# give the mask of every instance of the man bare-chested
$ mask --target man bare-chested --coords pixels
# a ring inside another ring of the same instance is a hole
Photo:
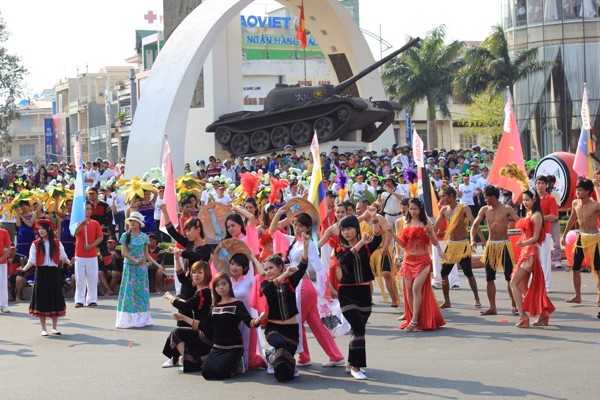
[[[598,229],[598,218],[600,215],[600,204],[589,197],[593,190],[600,187],[600,177],[593,182],[587,179],[580,179],[576,186],[576,198],[572,203],[572,212],[565,228],[561,244],[565,244],[566,236],[577,221],[579,228],[579,232],[574,247],[572,273],[573,271],[573,284],[576,295],[572,298],[565,301],[568,303],[576,303],[578,304],[582,302],[581,291],[581,265],[587,254],[596,282],[596,286],[598,291],[597,306],[600,306],[600,256],[599,252],[600,248],[600,233]]]
[[[505,278],[507,282],[507,288],[511,301],[511,310],[513,314],[518,313],[510,286],[510,282],[513,266],[515,262],[512,245],[508,237],[508,229],[509,219],[518,220],[518,215],[512,207],[499,203],[499,189],[491,184],[484,189],[484,198],[487,205],[481,208],[475,220],[472,225],[471,234],[471,244],[474,250],[477,243],[474,236],[477,234],[481,240],[483,246],[485,246],[484,254],[482,258],[486,271],[486,280],[487,284],[486,289],[490,305],[489,309],[480,313],[482,315],[493,315],[497,314],[496,300],[496,288],[495,284],[496,272],[503,270]],[[489,238],[487,243],[482,233],[479,226],[483,219],[486,219],[489,231]]]
[[[448,276],[456,263],[459,263],[465,276],[467,277],[474,296],[474,304],[478,309],[481,305],[478,294],[477,283],[472,271],[471,261],[472,249],[469,242],[468,226],[474,220],[470,207],[465,207],[463,203],[458,203],[456,199],[456,191],[452,186],[448,186],[441,190],[441,200],[444,205],[440,211],[440,215],[434,224],[433,231],[437,232],[439,226],[445,219],[447,222],[447,226],[444,236],[444,240],[446,240],[445,257],[442,261],[442,267],[441,271],[444,302],[439,306],[442,308],[451,308],[450,295],[450,288]]]

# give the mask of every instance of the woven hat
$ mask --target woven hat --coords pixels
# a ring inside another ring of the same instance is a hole
[[[145,226],[144,219],[143,215],[140,213],[136,211],[135,211],[131,213],[129,217],[125,219],[126,222],[133,221],[137,221],[139,224],[140,222],[140,227],[143,228]]]
[[[222,241],[226,235],[226,230],[225,223],[226,219],[232,212],[230,207],[218,202],[212,202],[202,207],[201,206],[198,216],[202,223],[206,236],[211,239]]]
[[[319,214],[317,210],[312,203],[305,199],[300,197],[298,198],[294,198],[287,202],[290,206],[290,212],[294,215],[301,213],[307,213],[312,219],[314,225],[319,225],[321,220]],[[289,216],[285,217],[289,219]]]
[[[218,245],[213,253],[213,262],[215,269],[219,272],[223,272],[229,275],[229,262],[232,255],[239,253],[245,254],[251,261],[252,257],[252,252],[245,242],[236,238],[231,238],[223,241]]]

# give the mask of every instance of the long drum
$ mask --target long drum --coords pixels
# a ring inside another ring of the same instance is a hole
[[[546,175],[544,176],[553,175],[556,177],[555,189],[558,193],[560,198],[559,205],[559,211],[570,211],[572,202],[575,198],[575,187],[577,183],[577,176],[573,169],[573,165],[575,154],[564,152],[555,152],[543,158],[538,165],[535,172],[535,176]]]

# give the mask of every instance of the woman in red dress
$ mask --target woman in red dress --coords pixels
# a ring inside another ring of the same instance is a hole
[[[515,244],[522,248],[521,253],[511,279],[510,285],[515,301],[520,313],[520,318],[515,327],[524,328],[529,328],[529,315],[534,316],[539,315],[538,320],[532,324],[536,326],[544,326],[548,325],[550,315],[555,309],[546,292],[544,275],[541,266],[539,254],[539,245],[545,240],[545,235],[540,233],[543,228],[543,217],[539,197],[535,191],[527,189],[523,193],[523,204],[527,211],[527,216],[517,222],[516,227],[522,231],[521,239]],[[532,276],[531,283],[528,288],[529,277]]]
[[[411,198],[404,228],[397,239],[405,251],[400,273],[404,281],[404,293],[406,321],[400,328],[409,331],[434,330],[446,324],[433,293],[430,278],[432,263],[430,256],[431,244],[437,246],[443,259],[444,254],[432,230],[432,225],[425,212],[423,203],[418,198]]]

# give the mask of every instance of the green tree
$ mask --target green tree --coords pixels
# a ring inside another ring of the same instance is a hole
[[[12,121],[19,118],[18,112],[16,111],[15,100],[23,94],[23,77],[27,72],[23,66],[20,58],[16,55],[10,54],[5,45],[10,35],[6,28],[5,21],[0,13],[0,154],[4,154],[4,145],[11,142],[12,138],[9,134],[9,128]]]
[[[460,57],[465,45],[460,40],[445,45],[446,29],[444,25],[440,25],[427,33],[426,37],[417,45],[407,50],[383,67],[382,78],[387,93],[392,99],[401,103],[404,107],[408,106],[413,110],[416,103],[426,99],[427,105],[427,144],[429,148],[437,147],[436,111],[440,112],[446,118],[450,117],[448,101],[452,93],[453,81],[458,71],[463,65]]]
[[[499,24],[492,28],[491,34],[483,40],[480,46],[467,48],[464,58],[464,66],[459,70],[454,87],[454,93],[457,99],[466,104],[470,103],[477,94],[486,93],[489,100],[500,94],[503,94],[507,87],[514,99],[513,87],[518,80],[526,77],[529,73],[539,71],[550,65],[550,62],[538,60],[538,48],[527,49],[516,52],[512,58],[504,31]]]
[[[480,95],[473,98],[473,102],[465,108],[466,115],[461,116],[461,118],[455,118],[455,121],[466,128],[464,133],[468,136],[480,139],[480,144],[489,148],[496,148],[500,138],[503,133],[503,105],[502,96],[498,94],[490,100],[486,95]]]

